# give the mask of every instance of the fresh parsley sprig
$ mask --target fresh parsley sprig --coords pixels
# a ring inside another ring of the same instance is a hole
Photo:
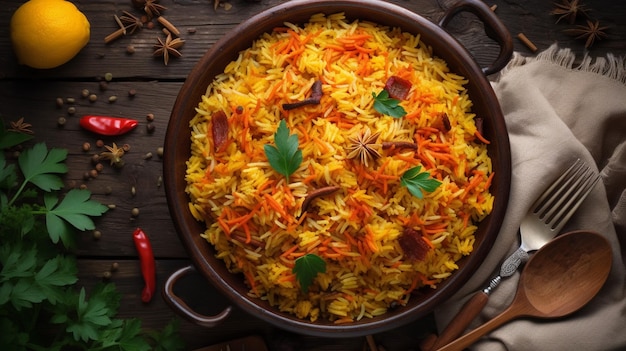
[[[274,136],[275,141],[275,145],[265,145],[264,150],[270,164],[274,169],[274,170],[283,175],[289,180],[289,176],[295,172],[299,167],[302,161],[302,151],[298,149],[299,145],[298,135],[294,134],[291,134],[285,120],[281,120]]]
[[[372,95],[374,99],[374,109],[381,114],[388,115],[395,118],[400,118],[406,115],[407,113],[404,108],[400,105],[400,100],[396,99],[390,97],[387,90],[382,90],[378,95],[372,91]]]
[[[0,349],[15,350],[62,350],[141,351],[156,350],[167,351],[182,350],[185,346],[176,332],[178,328],[176,320],[171,323],[160,333],[152,333],[142,330],[140,319],[116,319],[121,297],[112,283],[98,285],[89,292],[76,286],[78,269],[75,257],[56,242],[61,241],[65,247],[71,247],[75,241],[75,229],[82,230],[93,229],[92,216],[99,216],[106,211],[107,207],[91,199],[89,190],[71,190],[64,196],[57,191],[63,186],[60,176],[68,171],[64,162],[68,151],[59,149],[49,149],[43,144],[37,144],[22,151],[16,163],[6,159],[4,150],[30,139],[18,133],[6,130],[0,120],[0,244],[0,331]],[[50,333],[41,333],[41,326],[46,326]]]
[[[297,279],[303,292],[307,293],[309,287],[312,283],[318,273],[324,273],[326,270],[326,262],[322,258],[317,255],[309,253],[296,259],[294,267],[292,272],[296,274]]]
[[[432,178],[428,172],[421,172],[421,166],[417,166],[410,169],[403,173],[400,180],[402,185],[408,188],[409,192],[420,199],[423,199],[423,192],[433,192],[440,186],[441,182],[438,180]]]

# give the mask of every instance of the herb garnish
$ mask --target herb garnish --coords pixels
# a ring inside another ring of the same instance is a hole
[[[307,254],[302,256],[295,260],[295,265],[291,272],[296,274],[297,279],[303,292],[308,292],[308,288],[312,283],[315,277],[319,273],[324,273],[326,270],[326,262],[322,258],[317,255],[313,254]]]
[[[289,176],[295,172],[299,167],[302,161],[302,151],[298,149],[299,145],[298,136],[295,134],[290,134],[289,128],[287,126],[285,120],[281,120],[278,128],[274,136],[276,146],[270,145],[265,145],[264,148],[266,156],[271,166],[279,173],[285,176],[289,181]]]
[[[429,172],[421,172],[421,166],[417,166],[410,169],[403,173],[400,180],[402,185],[408,188],[409,192],[420,199],[423,199],[423,191],[432,192],[436,190],[440,186],[441,182],[435,179],[431,178]]]
[[[382,90],[377,96],[376,93],[372,92],[372,96],[374,97],[374,109],[381,114],[388,115],[395,118],[400,118],[406,115],[407,113],[401,105],[400,107],[400,100],[389,97],[389,92],[386,90]]]
[[[65,162],[67,151],[60,149],[48,149],[43,142],[21,152],[16,163],[6,159],[4,149],[13,147],[28,139],[21,134],[6,130],[0,120],[0,243],[0,345],[0,349],[23,350],[140,350],[181,350],[184,346],[177,333],[177,322],[170,323],[161,333],[147,333],[141,329],[141,321],[137,319],[116,319],[121,296],[112,283],[96,285],[89,293],[83,288],[77,289],[78,271],[76,258],[67,250],[75,245],[74,231],[95,228],[91,216],[100,216],[109,208],[92,199],[88,190],[71,190],[64,196],[56,192],[64,186],[60,176],[68,171]],[[60,239],[63,245],[57,244]]]

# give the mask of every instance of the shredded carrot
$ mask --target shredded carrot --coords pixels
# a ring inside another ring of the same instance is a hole
[[[490,144],[490,141],[485,138],[482,134],[477,131],[473,135],[483,143],[486,144]]]
[[[254,278],[254,274],[248,270],[244,270],[243,272],[246,279],[251,288],[255,295],[260,296],[261,296],[258,291],[257,288],[256,282]]]
[[[269,194],[264,194],[265,199],[269,205],[271,207],[276,211],[278,212],[280,216],[286,219],[288,218],[287,214],[282,206]]]

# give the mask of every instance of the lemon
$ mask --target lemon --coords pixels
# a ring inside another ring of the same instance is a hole
[[[57,67],[69,61],[89,42],[90,34],[90,24],[85,15],[72,3],[64,0],[30,0],[19,7],[12,16],[10,25],[12,42],[14,51],[20,63],[35,68],[44,69]]]

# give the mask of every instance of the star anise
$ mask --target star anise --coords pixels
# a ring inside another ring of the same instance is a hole
[[[11,127],[8,130],[21,133],[28,134],[34,134],[34,133],[30,128],[33,126],[29,123],[25,122],[23,117],[14,122],[10,122]]]
[[[169,61],[169,56],[180,57],[183,55],[177,50],[184,45],[185,40],[178,38],[173,39],[171,34],[168,34],[164,42],[160,37],[157,38],[158,42],[154,46],[155,50],[153,54],[155,56],[163,56],[165,65],[167,65]]]
[[[161,11],[162,12],[167,9],[167,8],[159,4],[158,5],[158,0],[145,0],[144,8],[143,8],[149,18],[157,17],[161,15]]]
[[[366,166],[368,166],[368,160],[376,160],[382,156],[378,150],[381,148],[381,144],[377,144],[376,142],[380,134],[380,132],[372,134],[370,129],[366,127],[364,131],[359,132],[355,137],[349,137],[350,142],[352,143],[348,148],[348,153],[347,158],[351,159],[354,158],[359,157],[362,163]]]
[[[121,168],[124,164],[122,158],[124,154],[124,149],[119,147],[114,143],[112,143],[112,146],[105,145],[104,147],[109,151],[102,152],[100,155],[101,158],[109,160],[111,165],[117,168]]]
[[[607,37],[605,30],[609,28],[606,26],[601,27],[599,21],[595,21],[587,20],[587,25],[579,25],[574,28],[563,31],[571,35],[576,36],[576,39],[586,39],[585,48],[589,48],[594,44],[595,40],[600,40]]]
[[[562,0],[562,3],[555,3],[555,8],[551,12],[552,15],[561,16],[557,19],[557,23],[563,19],[567,19],[570,24],[574,24],[575,20],[577,19],[578,15],[582,15],[587,16],[587,12],[589,11],[586,6],[582,4],[581,0]]]
[[[144,28],[143,27],[143,22],[138,18],[130,13],[126,11],[123,11],[123,15],[120,16],[119,19],[122,23],[123,24],[123,28],[127,31],[128,34],[133,34],[136,30]]]

